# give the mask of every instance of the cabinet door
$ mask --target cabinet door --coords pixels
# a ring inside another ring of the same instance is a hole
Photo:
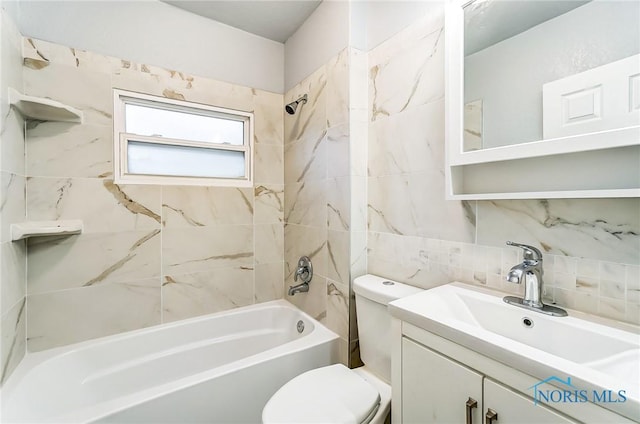
[[[426,424],[431,423],[446,424],[453,423],[458,424],[466,422],[467,404],[469,398],[477,402],[477,406],[473,408],[469,407],[472,423],[481,424],[482,398],[482,376],[468,368],[408,339],[402,338],[402,419],[404,424]]]
[[[492,380],[485,378],[484,383],[484,407],[483,414],[486,414],[489,408],[498,414],[492,423],[499,424],[545,424],[576,423],[576,422],[541,404],[535,404],[531,398],[522,395]]]

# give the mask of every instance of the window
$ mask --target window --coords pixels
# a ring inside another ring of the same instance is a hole
[[[114,89],[114,163],[116,183],[142,184],[252,186],[252,163],[253,113],[244,112]]]

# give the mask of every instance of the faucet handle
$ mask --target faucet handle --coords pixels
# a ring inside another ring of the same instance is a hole
[[[312,264],[310,258],[306,256],[301,256],[298,262],[297,268],[294,274],[294,281],[297,281],[299,276],[303,283],[308,283],[311,281],[313,274],[313,269]]]
[[[540,250],[532,246],[515,242],[509,241],[505,243],[510,246],[514,246],[522,248],[524,250],[523,259],[528,260],[543,261],[543,257]]]

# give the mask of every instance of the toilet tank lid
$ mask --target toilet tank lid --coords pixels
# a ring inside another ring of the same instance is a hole
[[[354,281],[354,292],[359,295],[376,302],[385,305],[394,300],[424,291],[422,289],[377,276],[368,274],[356,278]]]

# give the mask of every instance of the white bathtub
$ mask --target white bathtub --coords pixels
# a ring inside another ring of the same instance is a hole
[[[259,423],[263,406],[274,392],[287,381],[304,371],[336,362],[338,336],[284,300],[279,300],[99,339],[27,355],[4,386],[2,396],[2,422],[45,422],[68,423],[74,422],[161,423]],[[304,321],[304,331],[299,334],[296,327],[299,320]]]

